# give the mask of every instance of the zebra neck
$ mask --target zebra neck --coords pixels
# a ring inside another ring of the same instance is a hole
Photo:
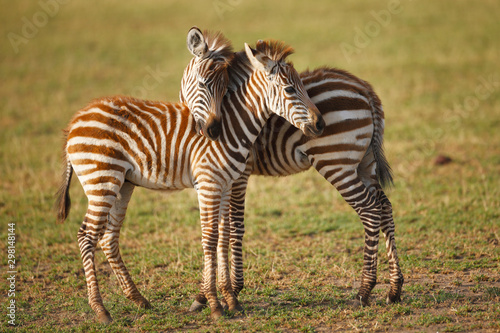
[[[247,66],[241,66],[238,71],[232,73],[233,87],[234,91],[230,91],[224,98],[222,106],[223,118],[222,124],[223,130],[222,140],[234,146],[244,154],[248,154],[251,147],[256,140],[267,120],[271,115],[267,102],[267,82],[262,72],[254,72],[253,69]],[[233,85],[236,81],[238,86]]]

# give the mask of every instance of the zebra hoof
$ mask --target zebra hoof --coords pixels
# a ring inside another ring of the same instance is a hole
[[[145,309],[151,309],[152,307],[150,303],[150,302],[145,299],[142,300],[137,303],[137,304],[140,308]]]
[[[398,295],[391,295],[391,293],[389,293],[387,297],[386,302],[389,306],[389,304],[400,303],[401,301],[401,297],[398,293]]]
[[[224,311],[221,306],[219,306],[211,312],[211,318],[214,320],[219,320],[224,317]]]
[[[350,308],[356,309],[362,307],[363,307],[363,304],[359,300],[353,299],[355,300],[348,300],[344,303]]]
[[[104,324],[106,325],[111,323],[113,321],[111,316],[110,315],[108,311],[102,311],[104,312],[100,312],[97,316],[97,319],[99,323]]]
[[[231,309],[229,310],[237,313],[244,314],[245,312],[244,308],[240,305],[242,304],[237,303],[233,308],[229,308]]]
[[[196,300],[194,300],[190,308],[189,307],[189,312],[201,312],[203,309],[207,307],[207,305],[206,303],[204,304]]]
[[[358,296],[356,296],[356,298],[351,300],[347,300],[346,303],[349,307],[356,308],[364,307],[369,306],[369,302],[368,299],[363,299],[362,297]]]
[[[129,295],[126,297],[134,303],[134,304],[140,308],[145,309],[151,309],[152,307],[148,300],[143,297],[143,296],[139,294],[134,294],[136,295]]]
[[[224,311],[230,310],[230,308],[224,297],[223,297],[220,302],[222,307]]]

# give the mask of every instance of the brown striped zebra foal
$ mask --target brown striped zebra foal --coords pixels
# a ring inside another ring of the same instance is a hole
[[[384,193],[382,187],[392,183],[391,170],[383,152],[384,116],[380,100],[373,90],[370,84],[345,71],[325,67],[312,71],[307,71],[301,74],[301,78],[311,99],[319,109],[326,123],[323,134],[315,138],[304,136],[284,119],[273,115],[268,121],[252,147],[246,170],[239,179],[233,183],[229,216],[230,223],[231,265],[231,281],[234,292],[238,295],[244,285],[242,253],[242,243],[244,231],[244,214],[245,194],[249,175],[286,176],[307,170],[312,166],[328,181],[336,188],[346,201],[358,214],[363,224],[365,231],[364,261],[361,286],[356,298],[363,305],[367,305],[371,291],[376,284],[377,262],[377,254],[380,229],[385,237],[390,273],[390,288],[387,298],[387,303],[399,302],[404,279],[399,266],[394,234],[395,229],[390,202]],[[206,302],[204,295],[200,293],[190,309],[195,310],[201,309]]]
[[[196,77],[198,82],[207,82],[203,75],[224,70],[220,77],[232,90],[223,98],[219,140],[211,141],[198,134],[199,127],[185,104],[147,101],[124,97],[102,98],[94,101],[75,115],[68,128],[65,151],[67,168],[60,196],[60,220],[67,218],[69,207],[68,190],[73,169],[79,179],[89,200],[88,209],[78,235],[78,239],[86,276],[90,305],[97,315],[100,322],[107,323],[111,321],[111,316],[104,306],[98,287],[94,262],[95,248],[99,242],[127,297],[142,307],[150,307],[149,302],[138,291],[122,261],[119,251],[118,239],[128,203],[136,185],[158,190],[177,190],[194,187],[198,193],[205,264],[202,289],[210,305],[213,319],[222,316],[223,310],[217,298],[216,275],[217,252],[227,255],[228,244],[219,244],[219,228],[223,239],[229,238],[229,227],[220,222],[221,217],[228,214],[231,185],[245,169],[251,146],[272,113],[280,114],[308,135],[320,135],[324,123],[317,109],[307,96],[304,87],[292,65],[283,61],[292,50],[280,43],[260,42],[255,51],[245,44],[245,51],[236,53],[229,63],[222,61],[214,68],[209,66],[210,71],[200,72],[204,66],[189,66],[184,75]],[[224,275],[228,270],[219,270],[219,287],[230,310],[242,310],[232,289],[229,275]],[[208,50],[208,56],[217,58],[218,48],[210,49],[211,42],[199,36],[188,40],[189,50]],[[211,128],[215,119],[200,128]],[[290,88],[298,93],[291,95],[285,92]],[[202,106],[213,105],[203,101]],[[211,87],[204,92],[214,92]],[[196,95],[188,93],[182,97]]]

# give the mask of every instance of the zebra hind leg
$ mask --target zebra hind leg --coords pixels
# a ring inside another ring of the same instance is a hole
[[[358,168],[359,173],[364,183],[375,196],[381,207],[380,217],[380,224],[381,230],[384,235],[386,243],[386,249],[389,262],[390,278],[390,290],[386,300],[388,304],[402,301],[401,300],[401,293],[404,280],[399,264],[397,253],[394,233],[395,229],[392,212],[392,206],[389,200],[385,194],[379,182],[376,172],[376,163],[372,153],[368,153],[364,158]]]
[[[83,222],[78,233],[78,241],[84,268],[88,292],[89,304],[97,316],[97,320],[101,323],[107,324],[112,321],[111,315],[105,307],[100,293],[96,275],[95,262],[95,252],[97,243],[104,230],[107,220],[110,204],[106,203],[103,206],[102,203],[90,203]]]
[[[118,196],[109,213],[109,217],[104,234],[100,241],[101,247],[106,256],[109,263],[113,270],[126,297],[135,303],[139,307],[148,309],[152,307],[150,304],[140,293],[132,279],[122,259],[119,248],[119,239],[121,227],[126,213],[127,207],[134,189],[134,185],[126,181],[120,190],[120,191]]]
[[[105,173],[103,171],[98,178],[86,178],[80,179],[89,202],[88,209],[83,222],[78,233],[78,241],[84,268],[88,291],[89,304],[97,315],[97,320],[101,323],[109,324],[113,319],[104,306],[100,292],[96,275],[95,262],[95,251],[98,243],[105,234],[108,225],[110,213],[124,182],[124,174],[121,172],[114,172],[110,170]],[[79,175],[78,170],[75,169],[76,174]]]
[[[372,194],[365,188],[361,194],[363,197],[360,203],[357,198],[358,205],[354,204],[350,201],[351,206],[356,207],[355,209],[359,216],[363,224],[365,232],[362,281],[356,299],[359,300],[361,305],[365,306],[369,305],[369,298],[372,290],[376,284],[377,276],[377,261],[380,226],[380,222],[381,206]]]
[[[364,306],[369,305],[369,300],[371,292],[376,284],[377,274],[377,261],[381,214],[382,208],[375,196],[367,187],[359,176],[356,170],[348,169],[339,169],[335,174],[331,175],[329,180],[337,189],[344,199],[358,214],[364,227],[365,235],[365,240],[362,278],[361,285],[355,300],[354,304]]]
[[[395,226],[392,213],[392,206],[382,189],[378,189],[377,196],[382,205],[382,212],[381,229],[385,237],[386,243],[387,254],[389,262],[390,278],[390,289],[386,301],[388,304],[400,302],[401,298],[402,287],[404,282],[404,278],[399,265],[395,239]]]

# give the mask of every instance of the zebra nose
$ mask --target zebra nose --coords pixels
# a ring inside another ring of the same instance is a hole
[[[220,122],[213,120],[209,126],[207,126],[207,136],[212,140],[217,140],[220,135],[221,130],[221,126]]]
[[[317,130],[319,133],[320,134],[322,133],[325,127],[325,122],[323,118],[323,117],[320,116],[317,121],[315,125]]]

